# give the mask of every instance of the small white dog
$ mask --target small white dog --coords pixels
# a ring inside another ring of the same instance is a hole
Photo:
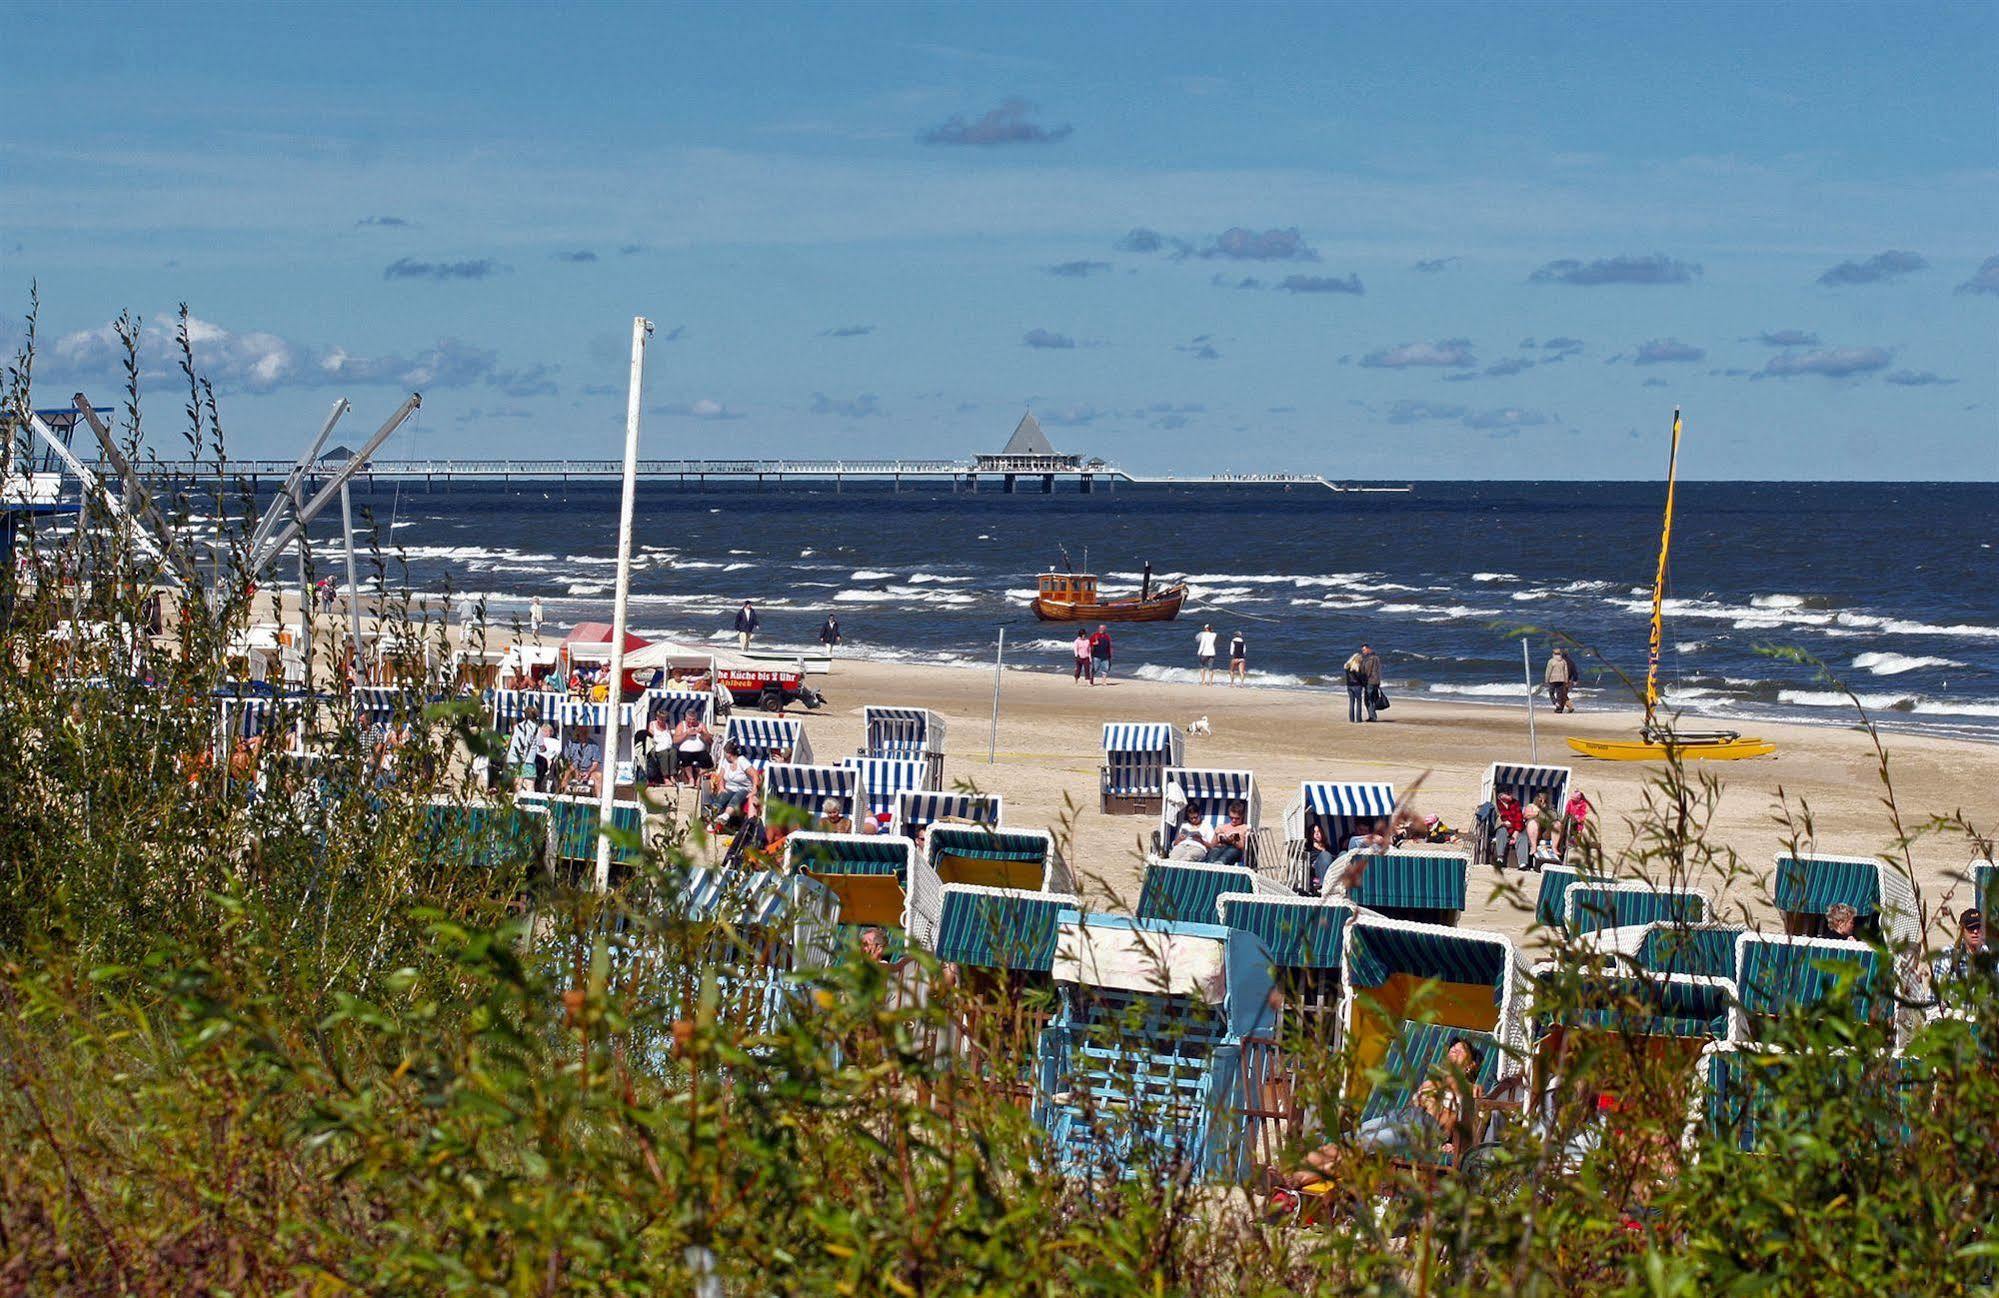
[[[1208,736],[1212,734],[1212,729],[1207,715],[1203,715],[1186,727],[1186,733],[1190,735]]]

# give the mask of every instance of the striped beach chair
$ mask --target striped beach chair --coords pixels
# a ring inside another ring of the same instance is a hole
[[[1872,1016],[1890,985],[1891,974],[1878,949],[1850,941],[1812,939],[1744,932],[1737,939],[1734,979],[1738,997],[1731,1023],[1730,1038],[1739,1041],[1755,1040],[1769,1021],[1788,1012],[1814,1009],[1826,1003],[1843,984],[1851,980],[1852,1009],[1857,1018]]]
[[[792,763],[771,763],[764,768],[762,796],[767,808],[776,805],[808,818],[819,816],[825,798],[838,799],[844,812],[851,816],[861,812],[859,772],[848,766],[829,766]]]
[[[1774,1152],[1784,1147],[1783,1136],[1771,1128],[1811,1127],[1818,1114],[1837,1108],[1842,1126],[1849,1126],[1858,1113],[1875,1129],[1872,1141],[1884,1148],[1913,1139],[1911,1112],[1934,1103],[1934,1062],[1900,1053],[1869,1055],[1845,1050],[1797,1054],[1767,1044],[1736,1041],[1710,1042],[1698,1060],[1690,1098],[1686,1147],[1695,1149],[1703,1139],[1713,1139],[1750,1153]],[[1814,1103],[1785,1102],[1785,1083],[1807,1069]]]
[[[1103,728],[1102,744],[1105,760],[1100,769],[1100,810],[1107,814],[1157,814],[1161,808],[1166,770],[1183,763],[1183,740],[1179,729],[1168,723],[1106,723]]]
[[[1249,893],[1276,896],[1290,895],[1288,891],[1266,880],[1247,867],[1153,859],[1147,860],[1135,912],[1140,919],[1213,923],[1219,918],[1217,901],[1224,893]]]
[[[605,769],[613,773],[615,785],[630,786],[637,780],[632,748],[637,732],[646,722],[646,713],[639,702],[621,702],[617,705],[619,729],[618,752],[605,754]],[[560,707],[561,733],[565,743],[587,734],[600,746],[604,744],[612,706],[609,702],[596,702],[570,697],[564,699]]]
[[[925,858],[941,883],[961,883],[1029,891],[1069,893],[1075,891],[1071,875],[1051,835],[1045,831],[1012,828],[937,824],[926,833]]]
[[[1393,1092],[1376,1104],[1374,1074],[1390,1061],[1398,1041],[1404,1042],[1399,1060],[1407,1066],[1389,1076],[1410,1075],[1420,1063],[1426,1074],[1456,1034],[1492,1047],[1480,1052],[1492,1064],[1489,1091],[1524,1077],[1528,1046],[1527,1016],[1530,988],[1528,972],[1510,939],[1500,934],[1402,921],[1361,911],[1345,927],[1342,963],[1345,979],[1339,1020],[1349,1060],[1348,1094],[1364,1100],[1364,1116],[1394,1100]],[[1412,1036],[1422,1026],[1433,1030]]]
[[[1663,975],[1689,975],[1733,980],[1735,973],[1737,939],[1748,930],[1742,926],[1710,923],[1688,925],[1653,923],[1645,926],[1631,953],[1633,966],[1646,972]]]
[[[1470,853],[1459,849],[1424,846],[1405,846],[1377,855],[1370,855],[1359,882],[1346,894],[1351,902],[1379,914],[1428,924],[1455,925],[1467,902]],[[1351,862],[1353,853],[1337,858],[1331,872],[1337,879]]]
[[[576,868],[593,866],[597,858],[597,843],[600,821],[600,805],[597,799],[564,795],[552,795],[537,801],[546,808],[547,824],[552,857],[558,864]],[[643,843],[647,829],[644,811],[639,802],[618,800],[613,802],[612,827],[622,835],[633,835]],[[613,839],[612,861],[617,864],[631,864],[643,858],[643,848]]]
[[[907,838],[889,835],[832,834],[802,830],[786,837],[784,845],[784,864],[787,871],[810,875],[828,888],[839,901],[839,923],[849,927],[872,927],[913,932],[927,926],[912,922],[913,874],[928,867],[918,861],[914,844]],[[934,926],[938,890],[934,882],[928,888],[929,926]]]
[[[1565,930],[1567,921],[1566,894],[1578,882],[1584,880],[1602,883],[1615,882],[1608,877],[1587,872],[1576,866],[1549,864],[1539,874],[1534,924],[1539,927]]]
[[[1261,797],[1254,773],[1247,770],[1177,767],[1169,767],[1164,771],[1165,789],[1155,841],[1157,853],[1163,857],[1170,845],[1184,806],[1198,806],[1210,825],[1225,818],[1230,802],[1241,801],[1247,805],[1247,823],[1253,827],[1261,823]]]
[[[350,692],[350,704],[355,718],[362,724],[389,724],[401,720],[415,720],[420,713],[423,705],[422,697],[413,692],[394,686],[356,686]]]
[[[1705,892],[1691,889],[1659,889],[1642,881],[1603,881],[1591,879],[1574,882],[1564,893],[1564,926],[1571,936],[1581,938],[1602,930],[1615,930],[1655,924],[1692,925],[1705,923],[1711,916],[1711,901]]]
[[[947,882],[941,886],[938,922],[931,947],[940,961],[976,968],[1046,974],[1053,968],[1061,912],[1080,910],[1080,900],[1072,894],[1028,891]]]
[[[665,717],[670,724],[677,725],[684,718],[691,717],[702,724],[712,726],[714,717],[714,695],[708,691],[665,689],[646,690],[640,701],[637,724],[643,729],[655,717]]]
[[[546,809],[496,803],[464,802],[434,797],[426,802],[421,833],[424,853],[432,860],[456,860],[475,867],[490,869],[515,864],[540,866],[547,841]]]
[[[922,759],[911,758],[863,757],[842,757],[840,765],[857,771],[863,803],[869,813],[886,822],[893,820],[898,794],[935,789],[929,781],[935,768]]]
[[[930,770],[921,788],[941,788],[946,729],[945,718],[930,709],[866,705],[863,710],[865,729],[864,744],[858,755],[865,758],[908,759],[922,761]]]
[[[1549,806],[1558,823],[1564,815],[1573,771],[1568,767],[1515,763],[1492,763],[1482,779],[1480,799],[1482,804],[1494,803],[1499,793],[1511,793],[1524,806],[1532,803],[1537,796],[1545,792],[1549,797]],[[1474,864],[1490,865],[1493,858],[1493,843],[1484,833],[1474,834]]]
[[[896,795],[891,832],[912,836],[940,821],[960,822],[993,827],[999,825],[1003,817],[1002,795],[965,792],[944,792],[932,790],[905,790]]]
[[[1899,948],[1920,944],[1921,936],[1913,886],[1901,869],[1879,858],[1820,855],[1801,856],[1779,853],[1775,863],[1774,896],[1788,935],[1804,937],[1826,936],[1824,915],[1832,905],[1843,902],[1853,907],[1861,920],[1860,935],[1875,931],[1892,946]]]
[[[1970,863],[1967,873],[1972,885],[1973,905],[1978,907],[1986,915],[1992,914],[1994,908],[1999,906],[1999,866],[1988,860],[1977,860]]]
[[[1397,797],[1393,785],[1385,782],[1305,781],[1301,786],[1299,798],[1286,808],[1284,820],[1285,835],[1288,842],[1307,843],[1311,827],[1316,823],[1326,830],[1328,843],[1335,856],[1345,851],[1349,840],[1358,832],[1393,814]]]
[[[724,740],[738,745],[744,757],[760,770],[764,769],[782,753],[788,753],[790,763],[809,766],[813,760],[812,750],[802,722],[796,718],[761,716],[732,716],[727,723]]]
[[[560,712],[567,695],[552,691],[496,689],[486,692],[492,721],[491,728],[500,735],[509,735],[517,723],[532,709],[543,720],[560,725]]]
[[[690,962],[683,947],[675,947],[660,964],[660,998],[674,1017],[693,1019],[705,978],[712,972],[719,992],[721,1018],[754,1034],[771,1034],[795,1014],[810,1013],[809,974],[833,964],[843,952],[836,897],[815,879],[773,871],[722,867],[692,867],[681,876],[681,888],[660,901],[659,918],[662,925],[694,925],[703,937]]]
[[[1062,911],[1052,975],[1059,991],[1059,1009],[1039,1038],[1034,1121],[1047,1136],[1051,1165],[1069,1176],[1183,1175],[1202,1182],[1241,1182],[1253,1169],[1254,1143],[1243,1100],[1263,1087],[1246,1044],[1269,1033],[1271,986],[1268,954],[1253,934],[1212,924],[1165,923],[1104,914]]]
[[[1260,1165],[1275,1165],[1282,1157],[1286,1141],[1303,1133],[1308,1115],[1300,1071],[1307,1061],[1331,1057],[1341,1045],[1339,1011],[1343,989],[1341,970],[1344,929],[1354,910],[1345,902],[1258,893],[1225,893],[1216,900],[1222,926],[1255,934],[1270,957],[1273,982],[1280,996],[1266,1048],[1261,1042],[1246,1048],[1271,1054],[1257,1067],[1265,1082],[1261,1091],[1245,1095],[1245,1107]]]

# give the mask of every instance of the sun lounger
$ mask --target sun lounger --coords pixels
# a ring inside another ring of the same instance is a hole
[[[1154,814],[1159,813],[1167,768],[1180,766],[1183,759],[1183,740],[1178,728],[1166,723],[1106,723],[1103,728],[1102,748],[1106,758],[1100,770],[1100,809],[1107,814]]]
[[[1066,910],[1062,915],[1053,973],[1061,1005],[1039,1040],[1034,1120],[1048,1136],[1050,1163],[1065,1174],[1093,1177],[1187,1174],[1200,1181],[1240,1181],[1250,1173],[1253,1149],[1242,1098],[1261,1089],[1261,1078],[1250,1076],[1243,1046],[1269,1029],[1269,956],[1254,935],[1211,924],[1166,923]]]

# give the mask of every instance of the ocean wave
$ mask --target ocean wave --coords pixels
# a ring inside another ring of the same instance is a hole
[[[894,572],[871,569],[861,569],[850,573],[850,580],[859,581],[887,580],[896,576]]]
[[[757,566],[751,562],[731,562],[723,567],[723,572],[732,572],[752,568]]]
[[[1436,683],[1427,686],[1427,692],[1435,694],[1471,697],[1494,697],[1525,698],[1530,691],[1526,682],[1503,682],[1474,684]]]
[[[1201,676],[1197,669],[1184,667],[1143,664],[1126,674],[1130,677],[1163,683],[1198,684]],[[1270,687],[1297,687],[1322,684],[1324,679],[1295,674],[1249,671],[1247,680],[1251,686]],[[1219,684],[1227,681],[1226,671],[1217,670],[1214,677]]]
[[[1865,652],[1856,656],[1851,663],[1854,668],[1867,670],[1876,675],[1895,675],[1928,667],[1949,668],[1966,666],[1963,662],[1947,658],[1924,656],[1911,656],[1887,652]]]
[[[609,589],[607,585],[600,583],[571,583],[566,588],[566,593],[571,596],[592,596],[605,594]]]
[[[943,584],[970,584],[973,579],[969,577],[959,576],[939,575],[922,572],[916,572],[911,574],[908,580],[910,584],[936,583]]]
[[[1517,574],[1502,572],[1476,572],[1471,575],[1471,581],[1485,583],[1507,582],[1520,580]]]
[[[1379,606],[1378,612],[1417,615],[1427,620],[1432,619],[1442,621],[1470,618],[1487,618],[1499,616],[1501,610],[1477,608],[1460,604],[1447,606],[1438,606],[1413,603],[1384,603]]]
[[[833,596],[833,601],[841,603],[892,603],[910,601],[920,601],[927,605],[967,606],[978,602],[975,596],[957,592],[907,586],[889,586],[876,589],[843,589]]]
[[[1821,708],[1852,708],[1857,698],[1859,705],[1869,710],[1915,711],[1918,701],[1915,696],[1877,693],[1873,694],[1857,693],[1851,697],[1839,691],[1821,691],[1790,689],[1780,689],[1777,694],[1777,701],[1795,706]]]
[[[523,552],[507,547],[421,545],[400,547],[401,554],[411,559],[454,560],[484,560],[489,562],[550,563],[557,561],[553,554]]]

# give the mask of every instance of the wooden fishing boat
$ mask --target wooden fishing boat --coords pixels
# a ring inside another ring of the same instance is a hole
[[[1637,740],[1598,740],[1572,736],[1567,740],[1572,750],[1587,756],[1614,761],[1689,760],[1732,760],[1764,756],[1776,751],[1775,743],[1729,731],[1682,731],[1659,721],[1657,714],[1659,695],[1658,679],[1663,635],[1663,601],[1673,523],[1678,451],[1682,428],[1680,410],[1674,411],[1662,534],[1653,590],[1643,720]]]
[[[1174,620],[1179,614],[1187,589],[1183,582],[1152,591],[1148,583],[1139,596],[1110,599],[1099,599],[1096,576],[1091,574],[1053,571],[1040,574],[1033,609],[1038,618],[1045,621],[1106,622],[1158,622]]]

